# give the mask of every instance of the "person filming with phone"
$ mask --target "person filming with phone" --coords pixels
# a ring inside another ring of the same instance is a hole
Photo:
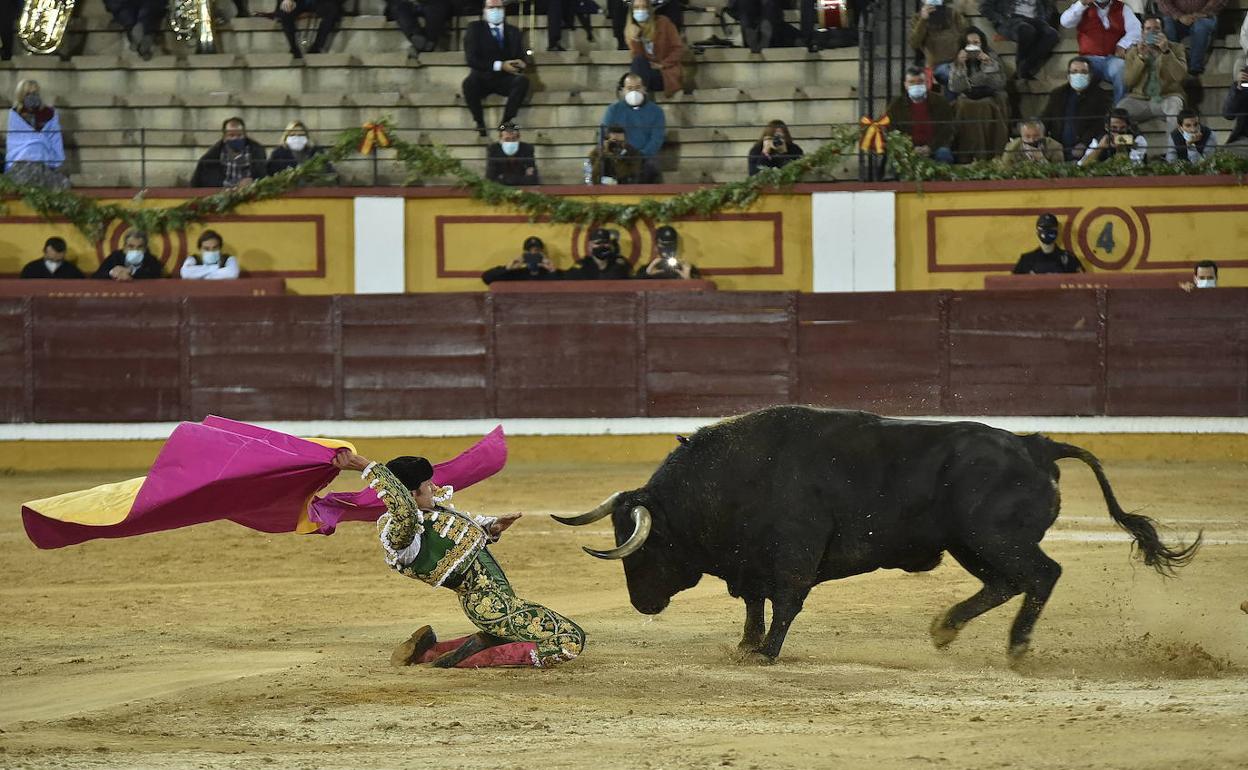
[[[524,240],[522,253],[508,264],[492,268],[482,273],[482,280],[487,285],[497,281],[555,280],[561,277],[554,264],[547,254],[542,239],[536,236],[529,236]]]
[[[646,279],[661,279],[676,280],[701,279],[701,274],[697,267],[680,257],[677,231],[671,225],[665,225],[658,228],[655,233],[655,246],[656,256],[646,265],[638,270],[635,277]]]

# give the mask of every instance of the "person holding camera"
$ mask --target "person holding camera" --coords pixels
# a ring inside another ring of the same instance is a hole
[[[542,239],[536,236],[530,236],[524,240],[522,254],[506,266],[498,266],[485,271],[482,275],[483,282],[488,285],[496,281],[539,280],[555,280],[561,277],[546,252]]]
[[[986,36],[978,27],[968,26],[962,34],[962,48],[955,57],[950,72],[949,87],[958,94],[955,104],[955,119],[957,123],[957,154],[961,162],[970,162],[995,156],[1000,152],[1008,137],[1007,117],[1008,105],[1005,93],[1006,79],[1004,69],[998,56],[990,47]]]
[[[487,149],[486,178],[505,185],[515,186],[539,185],[540,181],[532,144],[522,142],[519,127],[514,123],[505,123],[499,127],[499,141],[491,144]]]
[[[765,168],[781,168],[804,154],[802,148],[793,141],[786,124],[780,120],[773,120],[768,123],[759,140],[749,151],[748,162],[748,175],[752,176]]]
[[[1040,118],[1030,117],[1018,122],[1019,136],[1007,143],[1000,161],[1003,168],[1010,168],[1019,163],[1027,162],[1049,164],[1060,164],[1065,162],[1064,149],[1061,143],[1054,139],[1046,136],[1045,124]]]
[[[635,184],[643,182],[644,166],[644,158],[639,150],[628,142],[624,126],[612,125],[605,132],[601,144],[590,152],[591,182],[595,184]]]
[[[507,97],[501,124],[512,122],[529,90],[530,82],[523,74],[527,66],[521,30],[517,27],[506,24],[503,0],[485,0],[482,19],[469,24],[464,33],[463,43],[466,61],[470,71],[462,84],[463,96],[480,137],[487,137],[482,104],[485,95],[495,94]]]
[[[680,258],[678,252],[678,233],[671,225],[663,225],[656,230],[655,238],[656,256],[645,266],[637,270],[635,277],[643,279],[657,279],[678,280],[701,279],[701,274],[697,267]]]
[[[619,88],[619,100],[609,106],[604,113],[599,125],[603,127],[614,126],[623,127],[628,142],[639,151],[643,158],[641,183],[655,183],[661,180],[656,162],[657,156],[665,141],[666,119],[663,109],[649,99],[647,89],[640,76],[629,72],[621,78]]]
[[[1183,83],[1187,73],[1184,54],[1180,45],[1171,43],[1163,30],[1161,17],[1151,13],[1144,18],[1141,40],[1126,53],[1125,78],[1129,91],[1128,95],[1117,102],[1115,106],[1126,110],[1135,122],[1164,117],[1169,131],[1177,129],[1177,115],[1184,106],[1186,92]]]
[[[605,228],[598,228],[591,234],[589,254],[577,262],[572,268],[563,272],[562,277],[568,280],[617,280],[629,278],[631,273],[630,265],[620,254],[610,231]]]
[[[1130,115],[1125,109],[1114,108],[1106,115],[1105,132],[1102,136],[1091,141],[1083,157],[1079,162],[1079,166],[1088,166],[1100,161],[1106,160],[1119,154],[1126,154],[1135,164],[1144,164],[1147,152],[1147,140],[1132,123]]]
[[[1077,30],[1078,53],[1089,61],[1093,75],[1100,80],[1107,80],[1112,83],[1115,104],[1127,94],[1124,57],[1127,51],[1140,40],[1141,23],[1135,13],[1120,0],[1075,0],[1062,14],[1059,21],[1064,28]]]
[[[1248,157],[1248,63],[1235,74],[1223,104],[1223,118],[1234,122],[1224,148],[1242,157]]]

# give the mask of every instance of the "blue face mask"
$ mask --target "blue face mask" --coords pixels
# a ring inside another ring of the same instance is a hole
[[[233,138],[227,140],[226,143],[229,148],[237,152],[241,152],[247,145],[246,138]]]
[[[639,9],[632,12],[633,19],[639,24],[647,22],[650,18],[650,14],[649,10]]]
[[[1071,73],[1068,78],[1071,87],[1077,90],[1084,90],[1090,85],[1091,77],[1089,73]]]
[[[504,21],[505,15],[504,9],[500,8],[486,8],[484,14],[486,21],[491,24],[500,24]]]

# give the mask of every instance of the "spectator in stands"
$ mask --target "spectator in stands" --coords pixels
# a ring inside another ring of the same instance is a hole
[[[470,71],[462,84],[463,95],[480,137],[487,136],[483,114],[482,100],[487,93],[507,96],[501,123],[513,122],[530,87],[529,80],[522,74],[527,67],[521,29],[505,23],[503,0],[485,0],[483,19],[472,22],[465,29],[463,43],[466,61]]]
[[[81,279],[85,277],[79,268],[71,262],[66,261],[67,251],[67,243],[60,237],[51,237],[46,240],[42,257],[25,265],[20,274],[20,279]]]
[[[1003,167],[1008,168],[1022,162],[1061,164],[1066,160],[1062,144],[1051,137],[1047,137],[1043,121],[1038,118],[1028,118],[1018,124],[1019,137],[1013,139],[1006,145],[1001,159]]]
[[[160,29],[162,20],[169,3],[165,0],[104,0],[105,5],[115,21],[125,32],[132,50],[136,51],[143,60],[149,60],[153,53],[153,34]]]
[[[1011,272],[1014,274],[1076,273],[1084,272],[1084,268],[1076,256],[1058,247],[1057,242],[1060,232],[1059,222],[1054,214],[1045,212],[1039,216],[1036,223],[1036,231],[1040,246],[1033,251],[1022,254]]]
[[[1204,72],[1209,51],[1216,32],[1218,14],[1227,0],[1158,0],[1157,6],[1159,11],[1164,17],[1164,26],[1166,37],[1171,41],[1179,43],[1190,34],[1192,41],[1188,49],[1187,67],[1191,75],[1198,76]]]
[[[1242,157],[1248,157],[1248,64],[1245,64],[1234,77],[1223,104],[1223,118],[1233,122],[1233,126],[1224,148]]]
[[[497,281],[538,280],[555,280],[562,277],[547,254],[542,240],[536,236],[530,236],[524,240],[522,254],[507,265],[492,268],[482,273],[482,280],[487,285]]]
[[[632,58],[630,71],[640,77],[650,93],[662,91],[669,97],[683,88],[683,66],[681,61],[684,51],[684,44],[675,26],[667,17],[654,14],[650,0],[633,0],[631,15],[624,31]]]
[[[739,20],[744,44],[754,53],[760,53],[763,49],[772,46],[775,33],[784,23],[784,8],[782,0],[737,0],[736,9]]]
[[[620,254],[610,232],[604,228],[598,228],[591,236],[590,253],[580,260],[571,268],[563,273],[563,278],[570,280],[616,280],[629,278],[631,273],[629,263]]]
[[[887,111],[893,129],[909,134],[918,155],[943,163],[954,163],[954,157],[951,148],[955,137],[954,112],[946,99],[933,97],[927,89],[925,71],[917,67],[908,67],[904,81],[906,94],[894,98]]]
[[[55,109],[44,102],[38,82],[24,78],[17,84],[8,117],[5,147],[5,174],[14,182],[62,190],[71,186],[63,168],[65,156],[59,115]]]
[[[1186,73],[1181,47],[1168,41],[1162,27],[1162,17],[1150,14],[1144,19],[1142,39],[1126,53],[1125,78],[1130,94],[1116,103],[1117,107],[1125,109],[1136,123],[1164,116],[1169,130],[1176,130],[1178,112],[1183,109],[1185,97],[1184,81]]]
[[[1078,30],[1078,48],[1080,55],[1089,60],[1093,74],[1099,79],[1113,82],[1114,104],[1118,103],[1128,92],[1124,74],[1126,52],[1139,41],[1141,25],[1136,15],[1119,0],[1076,0],[1061,16],[1060,21],[1063,27]],[[1095,5],[1095,11],[1088,13],[1089,6]]]
[[[983,32],[974,26],[966,27],[962,37],[962,48],[955,57],[950,72],[950,89],[959,95],[955,103],[955,119],[957,123],[957,153],[960,161],[965,162],[994,157],[1005,144],[1008,137],[1007,117],[1008,104],[1005,92],[1006,76],[998,55],[992,51]]]
[[[453,12],[451,0],[386,0],[385,15],[396,22],[400,30],[408,40],[410,44],[408,55],[412,58],[417,58],[421,52],[433,52],[445,31]]]
[[[219,233],[213,230],[205,230],[199,237],[197,243],[201,253],[197,255],[188,255],[181,265],[180,272],[181,278],[187,280],[228,280],[237,279],[240,274],[239,263],[235,256],[222,254],[223,240]]]
[[[134,279],[156,279],[162,277],[162,264],[148,249],[148,237],[146,232],[139,230],[131,230],[125,236],[123,249],[114,250],[91,277],[95,279],[109,279],[117,281],[128,281]]]
[[[646,87],[638,75],[629,73],[621,79],[619,91],[620,99],[609,106],[600,122],[600,126],[619,126],[625,129],[628,143],[640,151],[644,159],[643,182],[657,182],[659,175],[656,160],[665,138],[666,119],[662,109],[648,98]]]
[[[645,279],[701,279],[701,274],[698,268],[680,257],[679,252],[677,231],[671,225],[665,225],[658,228],[655,235],[655,245],[656,255],[648,264],[638,269],[635,277]]]
[[[997,32],[1005,38],[1017,43],[1016,66],[1016,76],[1023,80],[1032,80],[1049,58],[1059,39],[1059,32],[1047,23],[1056,14],[1051,0],[980,0],[979,6],[982,15],[988,18]]]
[[[623,51],[628,49],[624,31],[627,23],[631,17],[631,7],[630,0],[605,0],[608,14],[612,20],[613,33],[617,41],[617,50]],[[658,14],[667,17],[676,27],[678,31],[683,33],[685,26],[683,20],[683,4],[681,0],[655,0],[653,10]]]
[[[926,67],[930,70],[935,81],[941,85],[950,101],[954,98],[948,84],[952,61],[961,49],[960,41],[967,24],[964,16],[952,3],[946,4],[944,0],[920,0],[919,12],[914,16],[909,41],[910,47],[922,51]]]
[[[267,162],[267,174],[272,175],[300,165],[323,152],[324,148],[313,143],[306,127],[301,121],[293,121],[287,125],[278,146],[274,149]],[[301,183],[302,186],[334,186],[338,184],[338,175],[332,164],[327,164],[323,174],[318,174],[313,178]]]
[[[1079,166],[1087,166],[1123,153],[1127,154],[1133,163],[1142,164],[1146,161],[1147,141],[1132,122],[1129,113],[1119,108],[1114,108],[1107,114],[1105,122],[1105,133],[1091,141],[1084,155],[1079,162]]]
[[[22,11],[23,4],[22,0],[16,0],[12,2],[0,2],[0,61],[11,61],[14,51],[16,21]]]
[[[262,145],[247,137],[245,123],[241,117],[233,117],[225,120],[222,125],[222,139],[213,145],[199,160],[191,179],[191,187],[227,187],[244,186],[267,175],[266,152]]]
[[[1167,135],[1167,145],[1166,158],[1167,162],[1194,162],[1211,156],[1217,148],[1216,133],[1203,123],[1199,115],[1195,110],[1185,109],[1178,114],[1178,128]]]
[[[783,121],[773,120],[767,124],[759,141],[749,150],[748,165],[748,175],[752,176],[765,168],[781,168],[804,154],[802,148],[792,140],[788,127]]]
[[[638,149],[628,142],[626,132],[622,126],[614,125],[608,127],[602,142],[589,153],[592,184],[639,184],[645,182],[644,156]]]
[[[1050,92],[1043,114],[1048,134],[1061,142],[1068,160],[1077,160],[1083,157],[1089,142],[1101,133],[1105,115],[1112,106],[1110,94],[1098,86],[1093,85],[1090,65],[1086,57],[1074,57],[1068,64],[1067,83]]]
[[[1240,50],[1235,65],[1232,69],[1234,71],[1248,65],[1248,15],[1246,15],[1241,26],[1239,37]]]
[[[579,20],[591,43],[595,40],[590,16],[599,10],[595,3],[587,3],[583,0],[548,0],[547,5],[548,44],[547,51],[558,52],[567,50],[561,44],[563,28],[574,29],[574,21]]]
[[[1193,275],[1195,288],[1205,289],[1206,288],[1216,288],[1218,273],[1218,267],[1215,261],[1209,260],[1202,260],[1195,265]]]
[[[487,147],[486,178],[505,185],[515,186],[538,185],[540,182],[533,145],[522,141],[519,127],[514,122],[502,124],[499,128],[499,140]]]
[[[303,54],[296,36],[296,20],[300,15],[312,13],[321,18],[316,34],[308,49],[309,54],[318,54],[323,52],[330,36],[343,15],[342,0],[279,0],[273,15],[281,27],[286,38],[292,56],[296,59],[303,59]]]

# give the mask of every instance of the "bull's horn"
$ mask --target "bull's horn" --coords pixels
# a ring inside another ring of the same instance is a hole
[[[622,559],[639,550],[644,544],[650,533],[651,527],[651,513],[643,506],[635,506],[631,513],[634,524],[634,531],[625,543],[613,549],[606,551],[593,550],[587,547],[583,548],[589,555],[603,559]]]
[[[605,500],[593,510],[587,513],[572,517],[568,517],[552,516],[553,519],[563,524],[573,526],[578,526],[593,523],[611,514],[614,508],[614,504],[620,493],[616,492]]]

